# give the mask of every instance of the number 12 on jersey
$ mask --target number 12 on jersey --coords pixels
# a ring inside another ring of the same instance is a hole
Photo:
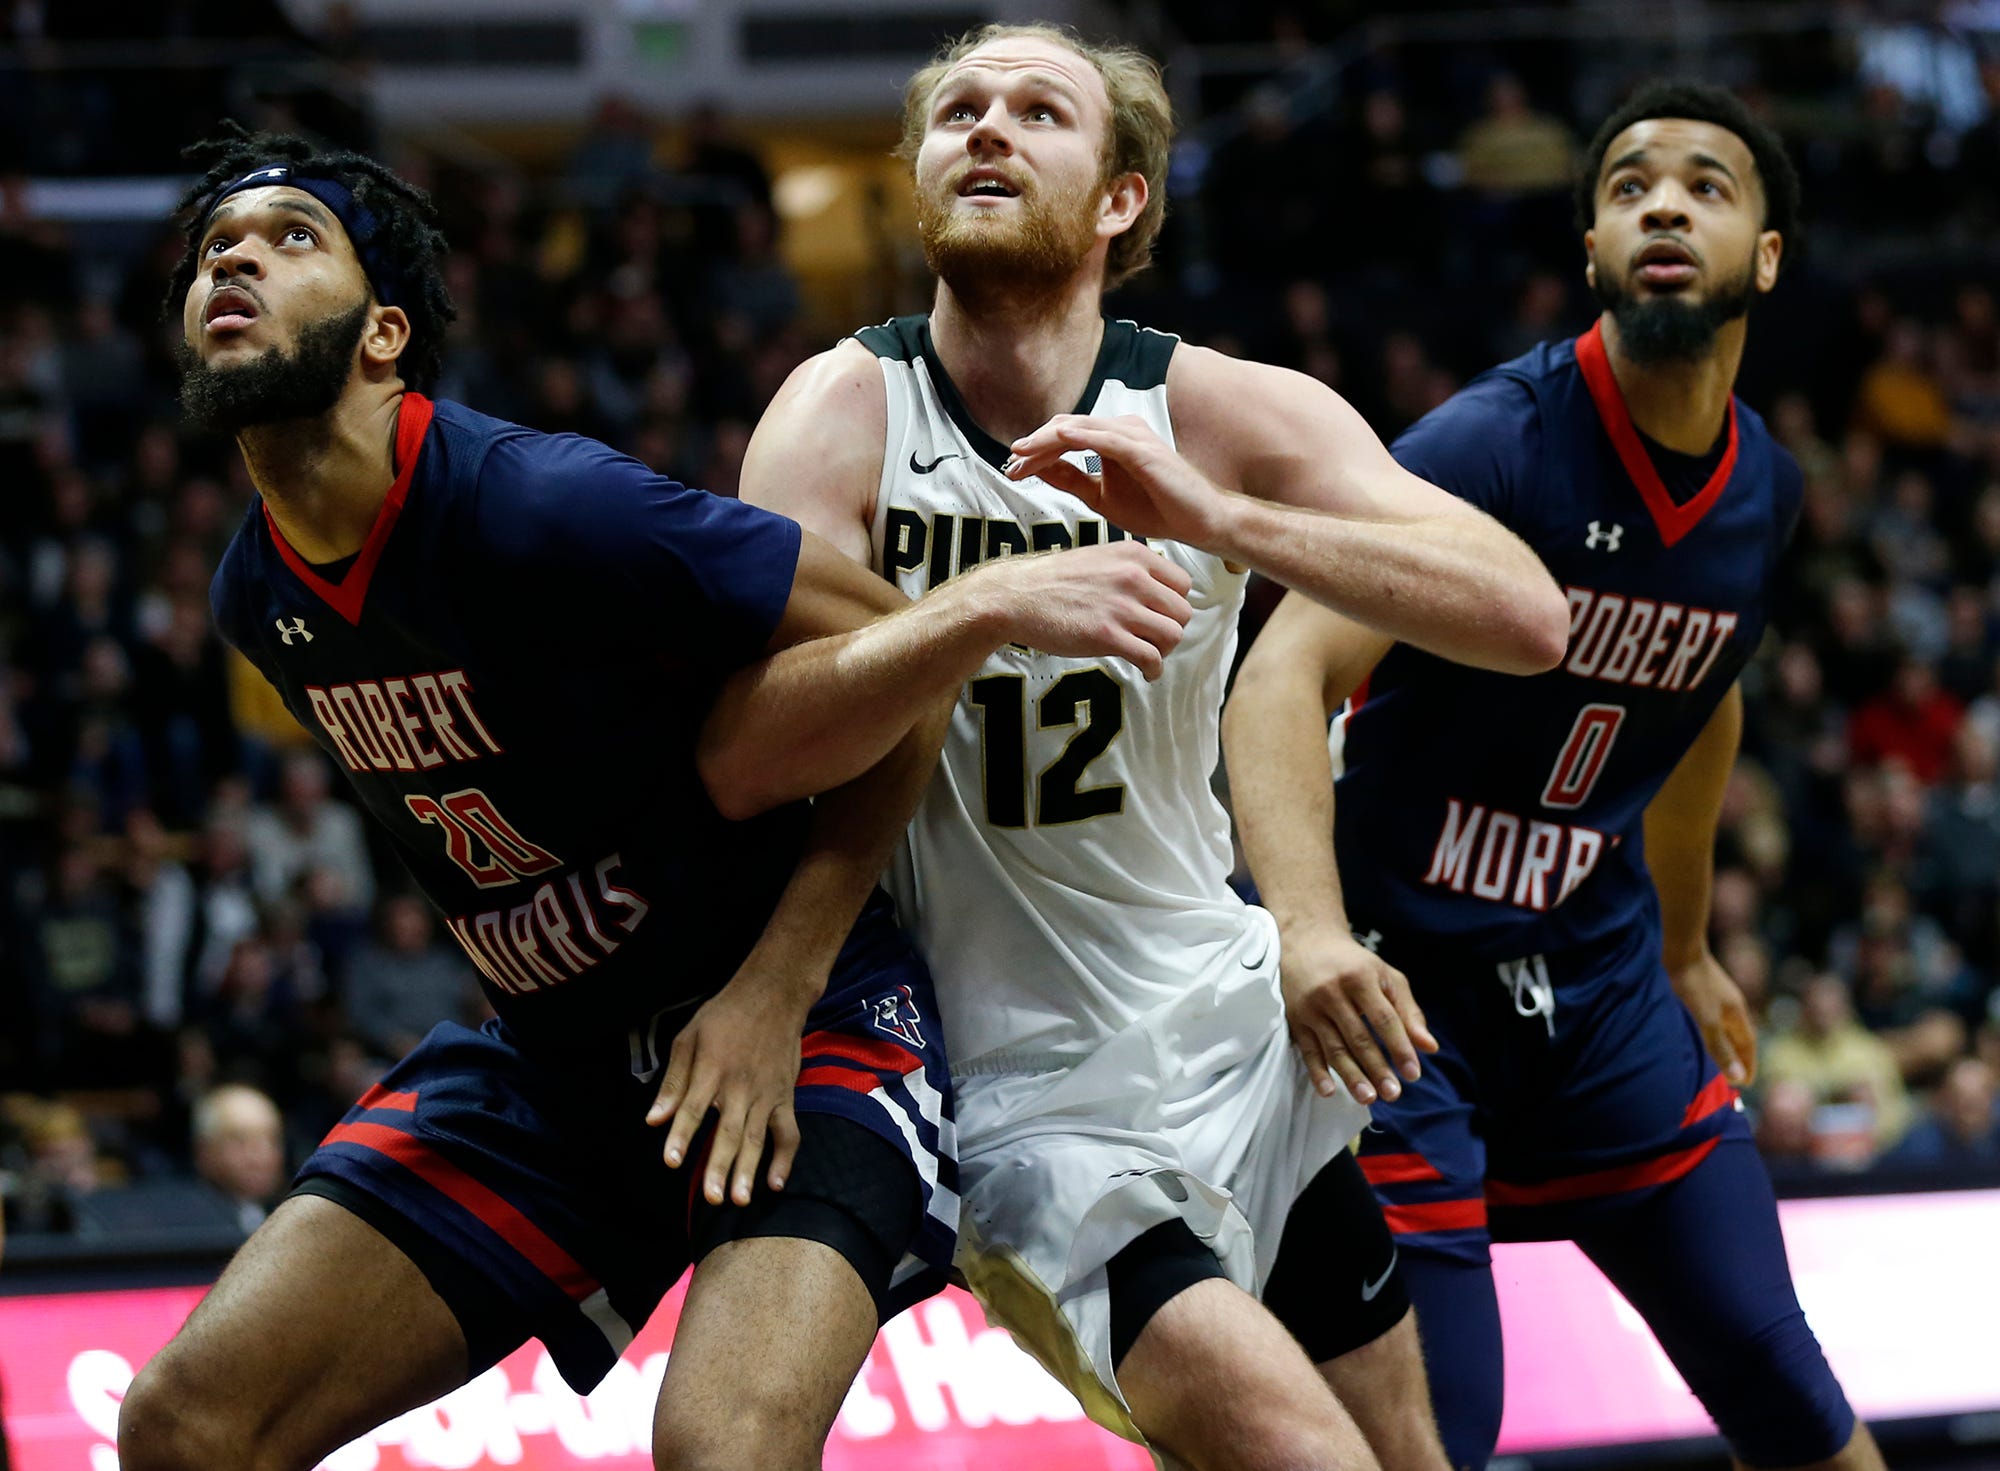
[[[1065,673],[1036,702],[1036,722],[1041,730],[1080,725],[1059,756],[1035,777],[1035,827],[1069,823],[1122,812],[1125,794],[1123,783],[1079,788],[1085,768],[1107,749],[1123,728],[1122,687],[1102,668],[1088,668]],[[980,709],[982,725],[982,777],[987,821],[997,827],[1028,827],[1027,715],[1026,678],[1020,675],[992,675],[972,681],[968,691],[971,702]]]

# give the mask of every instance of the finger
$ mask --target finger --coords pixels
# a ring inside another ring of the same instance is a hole
[[[1150,559],[1146,566],[1153,582],[1170,589],[1174,596],[1162,610],[1167,611],[1187,608],[1187,599],[1192,589],[1192,575],[1184,567],[1157,553],[1149,553]]]
[[[1307,1068],[1311,1084],[1321,1097],[1331,1097],[1339,1085],[1326,1064],[1317,1036],[1310,1027],[1296,1026],[1291,1029],[1292,1040]]]
[[[652,1126],[659,1126],[674,1114],[686,1091],[694,1050],[689,1031],[685,1029],[675,1037],[656,1097],[647,1114],[647,1123]]]
[[[1387,993],[1398,1014],[1405,1031],[1418,1051],[1435,1054],[1439,1049],[1439,1043],[1429,1029],[1423,1011],[1416,1001],[1406,975],[1390,966],[1387,970]],[[1412,1082],[1421,1074],[1420,1062],[1414,1071],[1406,1070],[1405,1077]]]
[[[718,1118],[708,1154],[708,1162],[703,1183],[704,1198],[712,1205],[720,1205],[723,1201],[745,1132],[745,1109],[733,1103],[724,1107]]]
[[[1073,495],[1093,508],[1098,507],[1102,494],[1102,478],[1088,474],[1068,460],[1053,456],[1037,465],[1033,462],[1021,462],[1012,475],[1016,480],[1038,475],[1045,484]]]
[[[1164,654],[1172,652],[1185,637],[1184,626],[1163,614],[1142,607],[1129,610],[1121,620],[1127,631],[1135,634]]]
[[[1415,1051],[1396,1008],[1384,988],[1386,981],[1371,980],[1358,1000],[1358,1009],[1371,1028],[1385,1056],[1382,1072],[1378,1076],[1383,1096],[1393,1099],[1401,1092],[1399,1078],[1419,1076],[1421,1070]]]
[[[772,1112],[770,1122],[770,1134],[773,1147],[772,1160],[767,1176],[768,1185],[774,1191],[783,1189],[789,1176],[799,1148],[801,1136],[793,1106],[789,1099],[780,1103]]]
[[[737,1206],[748,1206],[754,1189],[757,1170],[764,1153],[769,1117],[768,1106],[753,1103],[746,1112],[730,1184],[730,1198]]]
[[[1749,1087],[1755,1081],[1757,1044],[1756,1032],[1745,1006],[1733,1002],[1725,1006],[1721,1023],[1736,1059],[1738,1072],[1730,1075],[1730,1081],[1739,1087]]]
[[[1377,1093],[1361,1066],[1346,1051],[1344,1039],[1330,1027],[1314,1027],[1328,1065],[1339,1078],[1355,1101],[1366,1107],[1376,1101]]]
[[[1712,1058],[1718,1067],[1732,1084],[1740,1084],[1743,1070],[1731,1042],[1726,1025],[1719,1021],[1703,1028],[1704,1039]]]
[[[705,1120],[714,1101],[715,1081],[698,1069],[673,1118],[663,1153],[665,1161],[669,1167],[678,1167],[686,1157],[694,1136]]]
[[[1344,993],[1337,992],[1327,995],[1326,1012],[1339,1032],[1348,1053],[1369,1078],[1380,1080],[1379,1092],[1384,1099],[1392,1101],[1401,1093],[1400,1085],[1362,1017]]]

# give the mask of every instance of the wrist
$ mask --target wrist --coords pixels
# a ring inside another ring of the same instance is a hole
[[[1254,566],[1260,559],[1256,549],[1265,536],[1262,527],[1272,508],[1252,496],[1217,487],[1196,545],[1233,563]]]
[[[951,580],[924,601],[942,602],[956,633],[971,644],[968,652],[982,661],[994,650],[1014,641],[1022,613],[1014,589],[1004,580],[992,574],[988,563]]]

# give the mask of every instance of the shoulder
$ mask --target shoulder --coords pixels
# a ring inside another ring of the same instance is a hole
[[[787,378],[764,415],[760,426],[774,415],[795,419],[824,415],[829,417],[828,429],[862,437],[871,426],[878,440],[886,426],[886,389],[879,359],[896,355],[871,349],[862,339],[867,334],[881,333],[884,328],[869,328],[802,362]]]
[[[209,592],[212,617],[223,639],[237,650],[245,650],[252,640],[249,624],[251,594],[261,580],[251,563],[261,530],[262,500],[254,500],[243,522],[223,553],[212,579]]]
[[[1538,451],[1541,408],[1531,377],[1511,363],[1481,374],[1401,434],[1391,448],[1398,461],[1422,475],[1417,463],[1443,471],[1453,467],[1488,468],[1509,462],[1521,462]]]
[[[880,359],[899,357],[904,334],[892,332],[895,323],[868,329],[807,360],[792,372],[761,418],[745,456],[739,489],[744,501],[791,516],[865,561],[866,527],[872,522],[888,435],[888,394]]]
[[[1225,462],[1265,444],[1280,426],[1289,437],[1320,427],[1332,427],[1343,418],[1360,419],[1338,394],[1318,380],[1293,370],[1230,356],[1205,347],[1177,343],[1165,370],[1169,409],[1177,438],[1190,453],[1199,456],[1205,446]]]

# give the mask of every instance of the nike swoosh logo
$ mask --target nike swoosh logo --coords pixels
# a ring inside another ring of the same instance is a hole
[[[921,463],[913,451],[909,460],[910,469],[917,475],[926,475],[932,472],[945,460],[963,458],[962,454],[955,452],[941,455],[927,464]]]
[[[1386,1284],[1394,1271],[1397,1261],[1398,1249],[1392,1245],[1391,1261],[1380,1276],[1372,1284],[1364,1283],[1361,1290],[1361,1296],[1364,1303],[1372,1302]]]

